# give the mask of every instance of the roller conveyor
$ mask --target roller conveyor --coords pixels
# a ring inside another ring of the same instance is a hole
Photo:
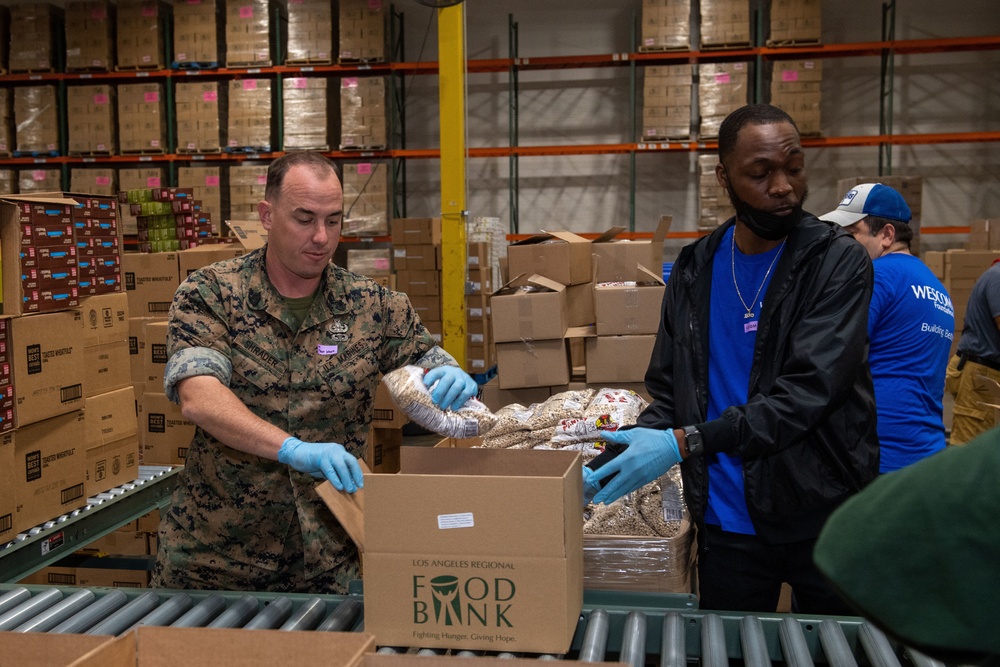
[[[829,665],[833,667],[942,667],[937,662],[893,642],[863,618],[697,611],[695,596],[597,591],[587,591],[572,647],[565,656],[382,646],[377,651],[387,653],[534,658],[548,660],[564,658],[589,662],[615,661],[638,667],[659,663],[660,667],[683,667],[696,660],[706,667],[724,667],[736,663],[749,667]],[[0,584],[0,622],[14,632],[38,632],[117,635],[139,625],[182,627],[265,628],[286,631],[363,631],[363,596],[293,594],[53,587]]]

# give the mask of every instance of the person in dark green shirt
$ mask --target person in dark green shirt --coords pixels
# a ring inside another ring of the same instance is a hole
[[[996,529],[1000,513],[1000,429],[992,429],[962,447],[951,447],[939,454],[882,477],[844,503],[829,518],[820,535],[814,553],[815,563],[842,596],[859,612],[905,644],[943,661],[1000,665],[1000,566],[1000,530]]]

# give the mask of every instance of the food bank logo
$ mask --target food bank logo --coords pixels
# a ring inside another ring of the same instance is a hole
[[[413,578],[413,622],[419,625],[432,624],[441,626],[496,627],[514,627],[509,616],[516,591],[515,582],[505,578],[470,577],[464,580],[452,575],[443,575],[431,578],[416,574]]]

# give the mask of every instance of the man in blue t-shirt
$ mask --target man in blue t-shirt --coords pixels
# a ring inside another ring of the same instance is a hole
[[[946,445],[943,418],[943,399],[945,374],[954,333],[954,311],[952,302],[943,285],[920,259],[911,254],[911,211],[901,195],[891,187],[876,182],[854,186],[844,197],[836,209],[819,218],[840,225],[865,247],[873,261],[874,283],[868,318],[869,361],[875,388],[880,446],[880,473],[891,472],[944,449]]]

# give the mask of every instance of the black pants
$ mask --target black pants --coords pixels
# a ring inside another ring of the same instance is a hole
[[[812,557],[815,540],[779,545],[767,545],[756,536],[725,532],[720,527],[708,525],[706,540],[699,540],[708,547],[699,550],[698,565],[700,608],[704,610],[722,610],[770,613],[775,611],[779,599],[781,584],[786,581],[793,588],[793,611],[809,614],[832,615],[853,615],[852,611],[829,585],[815,566]]]

